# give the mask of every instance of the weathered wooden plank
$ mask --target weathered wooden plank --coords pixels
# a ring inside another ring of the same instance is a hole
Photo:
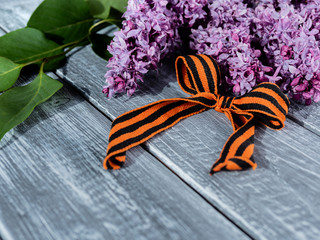
[[[212,236],[222,239],[248,239],[248,237],[219,213],[215,209],[152,156],[139,147],[127,154],[129,161],[138,163],[126,166],[127,171],[106,171],[102,169],[101,159],[106,147],[105,137],[110,129],[111,122],[76,93],[65,87],[59,93],[37,108],[33,114],[23,123],[7,134],[0,144],[0,233],[4,240],[19,239],[41,240],[48,239],[208,239]]]

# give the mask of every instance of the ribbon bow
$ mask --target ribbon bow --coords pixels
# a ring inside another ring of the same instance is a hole
[[[284,123],[289,105],[289,100],[281,91],[277,85],[272,83],[261,83],[244,96],[238,97],[229,97],[219,95],[219,85],[221,77],[220,71],[218,66],[214,59],[206,55],[197,55],[193,56],[178,57],[176,61],[176,71],[178,83],[184,92],[192,95],[191,97],[183,98],[164,99],[136,109],[128,112],[115,119],[110,132],[107,156],[104,161],[104,169],[119,169],[125,163],[125,152],[129,149],[142,143],[158,133],[164,131],[183,119],[212,108],[219,112],[223,112],[228,118],[231,121],[234,131],[225,144],[220,156],[213,165],[211,169],[210,174],[223,170],[241,170],[249,168],[255,169],[257,165],[252,158],[254,147],[254,138],[255,126],[257,122],[261,123],[272,129],[278,130],[284,127]]]

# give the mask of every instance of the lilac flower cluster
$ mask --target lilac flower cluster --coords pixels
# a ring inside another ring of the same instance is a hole
[[[207,19],[207,13],[204,9],[208,2],[208,0],[171,0],[170,2],[171,6],[170,9],[171,9],[176,13],[181,25],[183,25],[189,27],[193,27],[195,23],[201,20]]]
[[[179,27],[183,26],[192,27],[198,21],[206,18],[207,13],[202,9],[208,0],[195,0],[191,1],[187,0],[129,0],[127,10],[123,16],[125,18],[122,29],[115,33],[115,37],[107,49],[113,56],[109,61],[107,66],[109,69],[105,76],[107,85],[102,89],[109,99],[116,93],[121,93],[125,91],[130,96],[134,93],[137,87],[137,82],[142,80],[142,76],[151,69],[156,69],[158,63],[177,47],[180,45],[181,41],[178,32]]]
[[[182,29],[190,33],[189,40],[190,49],[198,53],[212,55],[217,59],[225,77],[223,85],[227,91],[231,91],[236,95],[241,95],[251,90],[256,84],[266,81],[277,83],[283,91],[288,93],[291,98],[306,104],[311,104],[312,100],[316,102],[320,101],[320,0],[314,0],[155,0],[129,0],[127,11],[124,16],[123,28],[115,34],[115,37],[108,49],[113,56],[109,61],[108,66],[109,70],[106,74],[107,84],[102,91],[109,97],[116,93],[126,92],[131,96],[137,87],[137,83],[148,70],[156,68],[159,62],[180,45],[182,41],[178,33]]]
[[[201,54],[206,54],[214,56],[222,69],[228,85],[232,87],[233,91],[236,95],[241,95],[249,91],[259,82],[264,81],[265,72],[269,72],[272,68],[263,66],[259,59],[261,54],[260,50],[251,47],[252,37],[250,33],[250,28],[253,18],[253,9],[248,8],[241,0],[226,1],[224,0],[216,0],[209,3],[208,7],[210,10],[210,22],[205,26],[200,26],[195,29],[191,29],[192,33],[190,37],[190,48]]]
[[[107,84],[102,91],[110,98],[116,93],[120,93],[126,91],[129,96],[133,94],[137,86],[137,81],[142,79],[142,75],[148,72],[149,69],[155,69],[161,58],[163,58],[179,44],[180,40],[177,30],[178,20],[177,16],[167,8],[168,0],[155,1],[149,0],[129,0],[127,10],[124,15],[123,27],[120,31],[116,32],[113,40],[107,49],[113,56],[109,60],[107,67],[109,68],[105,76]]]
[[[308,105],[312,103],[312,99],[317,103],[320,99],[320,41],[319,37],[320,23],[320,2],[317,0],[313,1],[309,1],[307,5],[297,4],[294,5],[284,1],[278,4],[277,11],[272,4],[259,4],[255,9],[255,16],[254,20],[255,26],[254,33],[258,36],[261,46],[267,57],[268,64],[276,69],[274,76],[270,80],[277,83],[284,92],[288,92],[289,96],[295,100],[302,102]]]

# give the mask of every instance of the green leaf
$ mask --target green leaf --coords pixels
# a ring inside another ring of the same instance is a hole
[[[29,27],[38,29],[47,34],[47,36],[55,40],[64,44],[76,41],[85,38],[88,33],[89,29],[93,23],[94,18],[90,15],[88,3],[83,0],[44,0],[39,6],[32,15],[27,25]]]
[[[97,18],[105,19],[109,18],[110,10],[111,7],[117,10],[122,13],[124,13],[126,9],[128,2],[127,0],[85,0],[87,1],[89,5],[90,11],[92,15],[93,16]]]
[[[60,82],[51,78],[44,74],[42,69],[36,79],[26,86],[13,88],[0,95],[0,140],[4,135],[4,134],[17,125],[24,121],[32,112],[36,106],[48,99],[63,86]]]
[[[10,60],[6,58],[2,57],[0,57],[0,92],[8,89],[15,83],[18,78],[23,65],[16,64]]]
[[[18,64],[27,64],[38,61],[41,65],[41,60],[45,59],[49,57],[57,55],[61,55],[59,59],[52,61],[48,62],[45,67],[45,70],[53,70],[59,67],[62,59],[64,59],[63,50],[64,46],[61,46],[54,42],[50,40],[48,40],[42,32],[36,29],[30,28],[24,28],[11,32],[1,37],[0,38],[0,56],[7,58]]]
[[[100,34],[94,33],[90,35],[90,40],[92,44],[92,48],[95,53],[102,58],[106,60],[108,60],[108,59],[113,56],[108,52],[107,47],[110,43],[113,38],[114,37],[112,37],[102,34]]]

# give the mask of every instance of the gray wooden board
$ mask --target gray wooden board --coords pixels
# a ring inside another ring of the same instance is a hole
[[[47,102],[39,106],[25,122],[8,133],[0,143],[0,233],[4,240],[19,239],[29,240],[60,239],[161,239],[208,239],[214,236],[218,239],[249,239],[246,235],[230,222],[156,159],[139,147],[128,154],[129,163],[126,168],[129,172],[121,171],[106,171],[102,169],[101,157],[105,152],[107,134],[110,129],[111,122],[76,93],[66,86]]]
[[[231,132],[231,126],[222,115],[213,111],[209,111],[200,115],[187,119],[166,132],[154,138],[146,145],[150,151],[186,182],[218,208],[245,229],[256,238],[265,239],[274,238],[281,239],[313,239],[319,236],[319,175],[318,171],[319,167],[318,159],[319,138],[291,121],[287,121],[287,125],[285,129],[279,132],[259,128],[255,156],[260,167],[255,171],[227,173],[220,173],[213,177],[208,176],[209,167],[217,156],[225,141]],[[146,80],[147,84],[142,87],[140,92],[130,99],[125,96],[120,97],[106,102],[101,93],[101,80],[105,72],[104,62],[92,54],[90,48],[86,48],[71,57],[68,64],[57,73],[78,88],[87,99],[112,119],[122,113],[131,109],[159,99],[173,97],[184,96],[175,82],[173,65],[161,69],[159,75],[152,72]],[[309,121],[308,117],[304,122]],[[315,142],[311,145],[307,143]]]

